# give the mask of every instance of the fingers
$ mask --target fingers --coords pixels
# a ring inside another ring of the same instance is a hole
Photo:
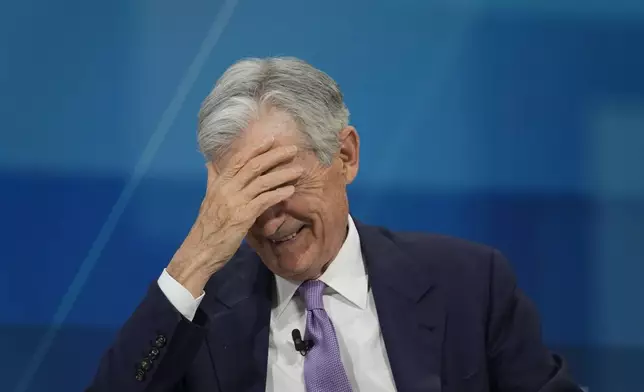
[[[253,158],[245,164],[243,168],[239,171],[235,177],[235,181],[237,182],[238,189],[241,189],[263,174],[281,164],[288,162],[294,158],[297,152],[297,146],[286,146],[274,148],[260,155]]]
[[[249,146],[231,157],[230,162],[224,170],[222,174],[230,179],[235,175],[253,158],[268,151],[272,146],[274,142],[274,136],[270,135],[258,144]]]
[[[239,220],[252,222],[269,208],[291,196],[295,191],[294,183],[303,173],[303,167],[278,167],[282,164],[292,161],[298,150],[296,146],[287,146],[275,147],[273,137],[265,139],[262,143],[242,151],[231,158],[223,169],[215,167],[213,161],[206,164],[208,175],[208,184],[205,197],[202,203],[202,210],[205,205],[212,206],[234,206],[239,215],[233,221]]]
[[[253,221],[262,214],[269,208],[276,204],[277,204],[293,195],[295,188],[293,185],[288,185],[269,191],[260,194],[247,205],[248,213],[252,215]]]
[[[297,180],[304,172],[303,168],[299,167],[292,167],[288,168],[277,169],[269,172],[256,178],[247,185],[242,191],[246,200],[251,200],[263,193],[288,185],[292,185],[291,183]]]

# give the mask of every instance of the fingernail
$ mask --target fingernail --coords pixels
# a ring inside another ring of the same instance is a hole
[[[292,145],[294,146],[291,146],[287,147],[287,151],[290,153],[296,152],[298,148],[297,147],[297,146]]]
[[[266,137],[263,142],[263,144],[268,144],[273,142],[274,140],[274,135],[269,135],[271,136]]]

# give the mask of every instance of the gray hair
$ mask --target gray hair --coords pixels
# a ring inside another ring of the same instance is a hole
[[[217,82],[214,88],[202,103],[198,120],[198,141],[200,150],[209,161],[223,155],[241,131],[248,127],[251,120],[258,119],[260,108],[267,107],[285,111],[292,117],[303,134],[307,143],[307,147],[313,150],[322,164],[329,165],[339,148],[340,143],[338,137],[339,132],[348,125],[349,112],[343,101],[343,96],[336,82],[324,72],[299,59],[286,57],[252,58],[239,61],[228,68]]]

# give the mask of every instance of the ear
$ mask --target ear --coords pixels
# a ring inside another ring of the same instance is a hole
[[[347,126],[339,133],[340,149],[338,155],[342,164],[342,172],[344,176],[346,184],[350,184],[355,178],[357,174],[359,166],[359,137],[356,129],[352,126]]]

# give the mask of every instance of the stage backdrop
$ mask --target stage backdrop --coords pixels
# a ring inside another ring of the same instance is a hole
[[[508,0],[376,1],[217,0],[65,1],[24,0],[0,4],[0,348],[1,391],[79,391],[90,381],[101,353],[178,247],[195,217],[204,189],[204,162],[196,150],[195,127],[198,106],[222,71],[236,59],[249,56],[288,55],[301,57],[331,74],[340,84],[362,140],[361,171],[350,191],[351,210],[357,219],[398,229],[441,232],[495,245],[511,259],[521,285],[540,307],[547,344],[567,355],[577,379],[593,391],[643,390],[644,328],[644,132],[644,3],[629,0],[516,2]]]

